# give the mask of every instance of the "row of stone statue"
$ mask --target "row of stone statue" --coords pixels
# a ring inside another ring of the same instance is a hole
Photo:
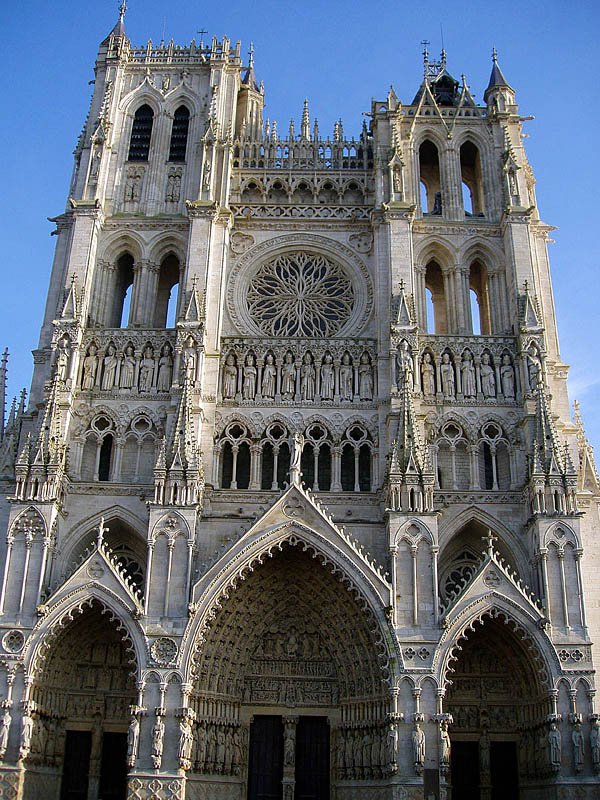
[[[498,364],[494,363],[492,355],[486,351],[477,360],[469,349],[463,351],[460,361],[456,361],[450,351],[443,352],[439,361],[427,349],[422,355],[419,367],[420,375],[414,375],[414,360],[407,341],[403,340],[398,347],[395,360],[395,382],[397,390],[401,391],[406,381],[410,389],[420,390],[426,399],[441,395],[446,399],[480,399],[487,400],[501,398],[511,401],[515,400],[517,387],[515,370],[510,354],[505,352],[501,356]],[[528,370],[529,390],[534,391],[541,377],[541,361],[536,353],[530,352],[528,356]]]
[[[522,733],[519,742],[519,761],[524,775],[532,778],[537,776],[560,772],[563,754],[563,736],[559,727],[560,718],[556,717],[548,724]],[[579,773],[584,767],[586,744],[580,715],[570,715],[570,728],[567,741],[571,751],[572,764],[574,772]],[[589,743],[592,766],[596,773],[600,775],[600,718],[595,714],[591,719],[591,727],[589,737]]]
[[[147,343],[141,353],[137,353],[132,343],[128,344],[122,352],[118,352],[114,343],[110,341],[101,355],[98,346],[93,340],[89,345],[84,356],[81,378],[81,389],[86,390],[99,389],[103,391],[111,391],[115,389],[137,390],[141,393],[169,393],[173,384],[174,368],[174,354],[171,342],[165,342],[158,353],[151,343]],[[197,376],[198,353],[194,337],[189,337],[182,352],[181,365],[181,379],[195,383]],[[58,380],[65,380],[65,371],[61,366],[61,355],[59,352],[58,363]]]
[[[372,725],[366,727],[346,728],[342,727],[338,729],[336,739],[336,764],[338,778],[351,780],[370,779],[380,778],[390,774],[396,761],[396,755],[393,751],[393,746],[388,735],[388,731],[385,727]]]
[[[248,352],[243,360],[232,352],[227,355],[222,370],[222,396],[224,400],[274,400],[278,398],[284,401],[328,402],[339,401],[349,402],[360,401],[372,401],[374,394],[374,374],[370,355],[364,351],[356,364],[348,351],[336,362],[329,351],[318,361],[309,350],[299,360],[291,351],[287,351],[282,362],[278,364],[273,353],[268,353],[260,362],[253,352]]]

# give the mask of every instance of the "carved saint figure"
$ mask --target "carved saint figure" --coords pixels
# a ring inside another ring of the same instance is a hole
[[[575,722],[571,738],[572,738],[573,750],[573,757],[575,769],[578,773],[582,769],[584,761],[584,739],[581,730],[581,722]]]
[[[435,369],[433,364],[431,354],[428,352],[424,352],[421,369],[422,379],[423,395],[426,397],[433,397],[435,394]]]
[[[122,388],[129,389],[133,387],[134,383],[135,370],[136,362],[134,349],[132,345],[128,345],[125,350],[125,353],[122,364],[120,378],[120,387]]]
[[[442,721],[440,725],[440,757],[441,765],[445,767],[449,767],[450,763],[451,746],[450,737],[448,731],[448,724],[446,721]]]
[[[481,385],[482,391],[484,398],[494,398],[496,395],[496,382],[493,368],[490,363],[490,358],[489,354],[485,353],[482,356],[482,362],[480,367]]]
[[[0,760],[4,757],[8,745],[11,721],[11,716],[8,708],[5,709],[1,719],[0,717]]]
[[[142,179],[142,175],[138,171],[129,173],[126,180],[125,193],[125,201],[138,201],[140,197]]]
[[[406,340],[402,340],[397,350],[396,359],[396,384],[399,391],[403,388],[405,379],[407,382],[408,388],[412,388],[413,382],[413,373],[412,358],[409,345]]]
[[[225,747],[226,743],[225,734],[223,730],[219,728],[216,735],[216,752],[215,756],[216,768],[217,772],[221,773],[222,772],[225,759]]]
[[[30,751],[34,727],[34,722],[32,717],[27,713],[23,715],[22,724],[22,728],[20,742],[19,758],[22,759],[26,758]]]
[[[90,390],[94,388],[98,367],[97,346],[93,341],[89,346],[86,357],[84,358],[83,367],[83,373],[82,388],[85,390]]]
[[[58,344],[57,365],[57,376],[60,383],[65,384],[69,375],[70,353],[70,342],[69,337],[65,336],[60,339]]]
[[[592,761],[595,771],[600,771],[600,720],[595,718],[592,722],[590,736],[590,742]]]
[[[303,438],[300,432],[296,431],[293,435],[290,450],[291,450],[290,461],[290,482],[294,485],[300,485],[301,469],[301,458],[303,446]]]
[[[281,391],[282,399],[287,400],[293,399],[295,392],[296,370],[292,353],[289,350],[284,357],[284,362],[281,369]]]
[[[140,363],[140,370],[139,387],[141,392],[150,392],[152,389],[152,385],[154,374],[154,368],[155,364],[154,359],[154,352],[152,347],[149,345],[143,350],[143,357]]]
[[[117,361],[116,348],[112,342],[108,345],[103,362],[103,371],[101,387],[104,391],[111,390],[115,384]]]
[[[365,352],[360,356],[359,375],[359,398],[362,400],[373,400],[373,373],[368,354]]]
[[[161,350],[161,355],[159,360],[157,380],[157,391],[162,392],[169,392],[172,384],[173,361],[171,348],[169,344],[165,343]]]
[[[351,364],[350,355],[346,352],[343,356],[339,372],[340,394],[340,399],[348,401],[353,399],[353,369]]]
[[[223,371],[223,395],[224,399],[232,399],[235,397],[237,386],[237,368],[235,364],[235,359],[234,355],[230,353],[227,357]]]
[[[301,400],[310,401],[314,400],[315,394],[315,386],[316,374],[312,356],[311,354],[307,352],[304,357],[301,369]]]
[[[127,762],[128,766],[133,767],[137,757],[139,741],[140,725],[138,717],[133,715],[128,729],[127,742]]]
[[[159,769],[161,763],[163,751],[165,726],[162,716],[158,716],[152,730],[152,761],[155,769]]]
[[[442,391],[445,398],[453,398],[455,395],[455,380],[454,367],[450,360],[450,356],[447,352],[442,355],[442,361],[440,369]]]
[[[486,727],[482,733],[479,742],[479,760],[481,773],[488,776],[490,772],[490,738]]]
[[[250,353],[246,357],[243,369],[243,376],[242,395],[244,400],[254,400],[256,393],[256,388],[257,370],[255,363],[254,355]]]
[[[549,766],[555,771],[560,770],[561,760],[561,734],[557,727],[556,723],[552,722],[549,730],[547,736]]]
[[[193,386],[196,380],[196,375],[197,355],[195,341],[190,335],[186,341],[186,345],[183,351],[183,369],[185,381],[190,383]]]
[[[529,348],[527,355],[527,361],[530,390],[534,392],[541,380],[541,361],[539,357],[537,349],[533,343]]]
[[[425,763],[425,735],[418,721],[415,721],[415,728],[412,735],[413,753],[414,767],[419,775]]]
[[[263,372],[261,390],[262,398],[272,399],[275,397],[276,385],[276,367],[274,363],[274,356],[269,352],[266,357],[265,364],[263,368]]]
[[[462,358],[461,371],[462,391],[464,398],[472,398],[476,397],[476,386],[475,371],[473,363],[473,357],[470,351],[466,350]]]
[[[295,734],[292,725],[286,725],[284,733],[284,766],[293,766],[295,762]]]
[[[510,356],[508,354],[504,354],[502,358],[502,365],[500,370],[503,394],[506,399],[513,399],[515,396],[515,377],[514,370],[511,364]]]
[[[329,353],[324,356],[324,362],[321,367],[321,400],[333,400],[334,394],[334,382],[335,384],[333,361],[332,357]]]
[[[396,771],[397,767],[397,762],[399,738],[398,733],[397,725],[391,723],[388,727],[386,745],[387,743],[387,761],[392,771]]]
[[[180,722],[179,756],[180,766],[185,769],[188,769],[190,765],[191,752],[193,743],[193,736],[189,719],[183,718]]]

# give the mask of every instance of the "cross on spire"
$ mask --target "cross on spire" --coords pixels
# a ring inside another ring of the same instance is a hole
[[[110,530],[104,525],[105,521],[104,516],[102,516],[100,522],[98,529],[97,540],[97,549],[99,549],[103,543],[104,538],[104,534]]]
[[[127,4],[126,0],[121,0],[119,7],[119,13],[120,21],[122,22],[124,21],[124,17],[127,10]]]
[[[200,40],[199,44],[200,48],[203,48],[204,44],[204,43],[203,39],[204,35],[208,33],[208,31],[204,29],[202,29],[196,32],[200,35]]]
[[[487,545],[487,552],[490,556],[493,555],[494,549],[494,544],[497,540],[498,537],[494,535],[490,529],[488,529],[487,535],[482,537],[482,539]]]
[[[253,42],[250,42],[249,51],[248,50],[249,60],[249,67],[251,70],[254,66],[254,51],[255,53]]]

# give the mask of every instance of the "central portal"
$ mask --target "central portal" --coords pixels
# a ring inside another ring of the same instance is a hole
[[[248,800],[286,800],[289,790],[284,794],[286,787],[294,787],[293,795],[296,800],[329,800],[330,747],[328,722],[326,717],[286,717],[261,715],[254,717],[251,723],[248,780]]]

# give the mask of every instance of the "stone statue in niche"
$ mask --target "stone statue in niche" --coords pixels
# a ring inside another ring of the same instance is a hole
[[[234,355],[230,353],[226,359],[223,371],[223,395],[224,399],[232,399],[235,397],[237,386],[237,369]]]
[[[125,349],[125,352],[122,364],[120,378],[120,388],[127,389],[131,389],[134,385],[136,361],[135,356],[135,352],[133,347],[130,343]]]
[[[398,729],[396,724],[390,723],[388,726],[386,741],[387,749],[387,762],[389,765],[392,772],[397,771],[397,761],[399,741]]]
[[[416,773],[421,775],[425,762],[425,735],[420,725],[419,721],[415,721],[415,727],[412,734],[413,754],[413,759]]]
[[[433,208],[431,212],[432,215],[442,215],[443,206],[442,203],[442,196],[441,192],[436,192],[434,196],[434,204]]]
[[[152,730],[152,762],[155,769],[160,769],[163,754],[165,726],[162,716],[158,716]]]
[[[490,357],[488,353],[484,353],[482,356],[480,370],[482,393],[485,399],[494,398],[496,397],[496,382],[493,368],[490,362]]]
[[[470,351],[466,350],[462,358],[461,373],[462,393],[465,398],[472,398],[476,397],[476,388],[475,369],[473,363],[473,357]]]
[[[600,772],[600,719],[597,718],[592,720],[590,735],[590,743],[592,762],[595,771]]]
[[[22,726],[20,742],[19,757],[21,760],[26,758],[29,753],[31,748],[34,725],[34,721],[30,714],[25,713],[22,720]]]
[[[353,398],[353,370],[349,353],[345,352],[343,356],[339,372],[339,379],[340,399],[343,401],[351,401]]]
[[[548,757],[549,765],[553,771],[559,771],[561,764],[561,734],[555,722],[552,722],[547,735]]]
[[[530,391],[534,392],[537,389],[538,385],[541,381],[541,370],[542,364],[536,347],[532,344],[529,348],[527,355],[528,374],[529,380]]]
[[[412,358],[409,345],[406,340],[402,340],[397,350],[396,359],[396,384],[399,391],[403,388],[405,379],[409,389],[412,389],[413,383],[413,373]]]
[[[359,398],[362,400],[373,400],[373,389],[374,387],[372,367],[367,353],[365,352],[360,356],[359,375]]]
[[[97,354],[98,350],[96,345],[93,341],[89,346],[83,364],[83,371],[82,388],[85,390],[89,390],[93,389],[95,385],[99,362]]]
[[[69,375],[70,359],[70,341],[67,336],[63,336],[59,341],[58,345],[57,362],[57,375],[59,383],[65,385]]]
[[[244,400],[254,400],[256,393],[257,370],[255,363],[254,354],[248,353],[245,360],[245,364],[243,368],[243,376],[242,395]]]
[[[392,182],[393,192],[397,195],[402,196],[403,191],[402,182],[402,168],[399,163],[395,163],[392,169]]]
[[[490,772],[490,740],[487,728],[484,728],[479,741],[479,756],[480,772],[484,775],[489,776]]]
[[[116,370],[118,362],[116,352],[116,348],[112,342],[107,347],[105,356],[103,362],[103,371],[101,388],[106,391],[110,390],[114,387],[115,383]]]
[[[333,361],[332,356],[328,353],[324,356],[324,361],[321,367],[321,400],[333,400],[334,394],[334,387],[335,383]]]
[[[171,346],[167,343],[165,343],[162,348],[159,360],[157,380],[157,392],[166,392],[170,391],[172,383],[173,362]]]
[[[584,758],[584,738],[581,729],[581,722],[577,721],[574,724],[572,735],[573,753],[573,758],[575,770],[577,773],[583,768]]]
[[[154,374],[155,361],[154,363],[154,352],[152,346],[147,345],[143,352],[143,357],[140,363],[140,369],[139,388],[141,392],[151,392]]]
[[[129,172],[127,175],[125,189],[125,194],[124,198],[126,202],[135,202],[139,201],[141,193],[142,175],[139,171],[135,170]]]
[[[274,399],[276,390],[276,368],[273,355],[270,352],[266,357],[263,369],[261,392],[263,398]]]
[[[500,372],[501,378],[503,396],[507,399],[514,399],[515,395],[515,374],[511,362],[509,354],[504,354],[502,358],[502,364]]]
[[[2,716],[0,719],[0,759],[4,758],[8,745],[11,722],[11,716],[8,708],[5,708]]]
[[[284,766],[293,766],[295,762],[295,733],[292,725],[289,724],[285,726],[284,737]]]
[[[304,357],[301,369],[301,399],[305,401],[313,401],[315,396],[315,389],[316,373],[312,355],[307,352]]]
[[[444,720],[440,724],[440,762],[441,766],[447,769],[450,765],[451,749],[451,743],[448,728],[448,722]]]
[[[216,770],[218,773],[222,773],[225,760],[226,740],[224,731],[219,727],[216,734],[216,749],[215,754]]]
[[[181,191],[181,176],[177,171],[168,175],[166,194],[165,198],[167,202],[179,202]]]
[[[281,370],[281,391],[282,399],[287,400],[293,399],[295,394],[296,369],[294,361],[293,355],[289,350],[285,355],[283,364]]]
[[[197,357],[196,344],[192,336],[189,336],[186,341],[183,353],[183,368],[184,380],[192,386],[195,385],[197,366]]]
[[[137,758],[139,742],[140,728],[140,724],[137,716],[133,716],[128,729],[127,740],[127,765],[133,767]]]
[[[191,753],[193,742],[193,736],[189,719],[184,718],[180,721],[179,756],[179,764],[184,769],[189,769],[190,765]]]
[[[435,369],[433,364],[431,354],[428,352],[424,352],[421,368],[423,394],[426,397],[431,397],[435,396]]]
[[[442,392],[445,398],[455,398],[455,380],[454,367],[450,359],[450,356],[447,352],[442,355],[442,362],[440,367],[440,371],[442,388]]]

